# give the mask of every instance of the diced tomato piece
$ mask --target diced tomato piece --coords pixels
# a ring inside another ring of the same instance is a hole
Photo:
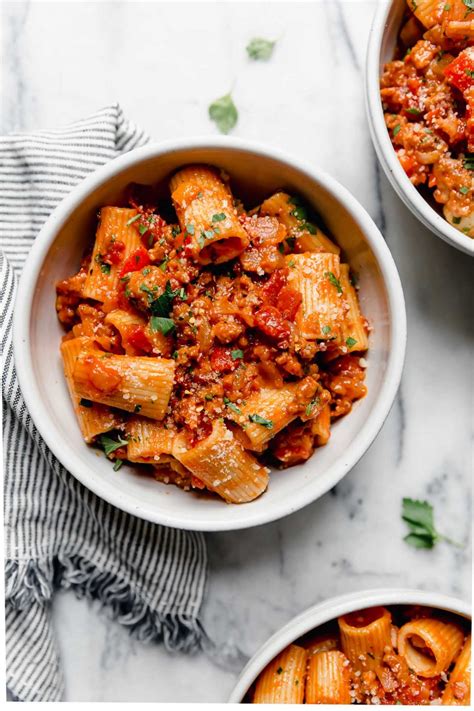
[[[101,257],[101,262],[115,265],[119,264],[122,260],[122,254],[125,248],[125,244],[119,240],[111,240],[108,245],[105,252]]]
[[[279,293],[286,284],[288,269],[276,269],[262,288],[262,296],[265,301],[275,306]]]
[[[128,272],[138,271],[150,264],[150,259],[147,251],[144,247],[140,247],[130,254],[130,255],[125,261],[122,268],[120,273],[120,277],[125,276]]]
[[[474,86],[474,47],[469,47],[461,52],[446,68],[444,72],[449,82],[463,93]]]
[[[255,325],[264,333],[271,338],[278,340],[284,339],[290,337],[290,330],[289,326],[278,309],[272,306],[264,306],[257,311],[255,315]]]
[[[289,286],[284,286],[278,296],[277,303],[277,307],[285,319],[292,320],[294,319],[302,300],[300,292]]]
[[[240,362],[238,359],[234,360],[231,354],[231,349],[223,347],[215,347],[210,354],[210,359],[213,369],[219,372],[231,372],[236,369]]]
[[[137,325],[131,328],[127,335],[127,339],[130,345],[134,348],[145,352],[149,352],[152,350],[152,346],[145,333],[143,327]]]

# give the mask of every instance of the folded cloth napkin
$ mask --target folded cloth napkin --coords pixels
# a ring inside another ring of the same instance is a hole
[[[206,553],[203,535],[155,526],[119,511],[93,495],[68,473],[49,451],[30,418],[18,386],[12,352],[11,329],[17,275],[21,268],[39,228],[59,201],[92,170],[120,154],[146,143],[148,137],[125,119],[118,104],[63,129],[38,131],[31,134],[16,134],[0,138],[0,331],[3,357],[2,380],[4,435],[5,566],[7,686],[14,698],[23,701],[58,701],[64,692],[61,666],[51,626],[51,602],[55,588],[72,588],[77,596],[99,600],[120,623],[128,627],[140,640],[162,640],[168,650],[197,650],[204,636],[198,616],[204,592],[206,569]]]

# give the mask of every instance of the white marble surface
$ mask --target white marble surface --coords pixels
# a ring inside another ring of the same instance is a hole
[[[442,243],[416,222],[393,192],[376,163],[364,113],[363,90],[364,53],[375,2],[328,0],[309,3],[121,3],[6,3],[3,7],[3,60],[2,132],[55,126],[83,116],[115,100],[156,139],[216,132],[206,115],[209,102],[232,89],[241,116],[234,135],[263,140],[321,165],[353,192],[381,227],[399,267],[407,301],[409,336],[405,373],[394,408],[373,447],[339,486],[316,503],[282,521],[253,530],[207,535],[211,569],[203,618],[207,633],[230,652],[225,670],[203,655],[169,657],[160,646],[143,646],[92,606],[64,592],[55,600],[55,622],[66,671],[68,701],[225,701],[246,656],[252,655],[271,633],[309,605],[339,593],[366,588],[399,585],[442,591],[469,600],[471,575],[469,549],[470,521],[470,343],[469,258]],[[403,542],[404,526],[400,518],[401,497],[427,497],[434,505],[439,529],[466,545],[462,550],[440,543],[434,551],[414,551]],[[273,59],[267,63],[250,63],[244,49],[251,36],[279,37]]]

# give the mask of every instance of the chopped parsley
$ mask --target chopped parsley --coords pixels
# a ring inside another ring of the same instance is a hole
[[[218,222],[220,222],[226,219],[226,217],[225,213],[217,213],[212,216],[212,221],[213,223]]]
[[[283,670],[283,669],[280,665],[277,670],[277,674],[279,675],[282,674]]]
[[[401,126],[402,125],[398,124],[393,128],[393,137],[396,137],[398,134],[401,128]]]
[[[422,111],[414,107],[407,109],[407,113],[408,113],[412,115],[419,115],[423,112]]]
[[[408,544],[416,548],[432,549],[438,541],[443,540],[452,544],[457,545],[445,536],[437,532],[435,528],[434,521],[433,506],[426,501],[414,500],[410,498],[403,498],[402,503],[402,519],[407,523],[410,533],[403,538]]]
[[[468,77],[473,78],[474,78],[474,70],[472,70],[466,69],[465,72]]]
[[[465,195],[466,194],[469,192],[469,187],[465,186],[461,186],[459,189],[460,192]]]
[[[157,289],[157,287],[150,288],[147,284],[141,284],[140,286],[140,290],[147,294],[150,298],[154,298],[155,296],[155,292]]]
[[[151,271],[150,267],[147,267],[142,270],[142,275],[144,276],[148,275]]]
[[[224,404],[231,410],[237,414],[240,415],[242,414],[241,410],[232,402],[226,397],[224,397],[223,400]]]
[[[290,212],[291,215],[302,221],[307,219],[307,212],[306,208],[300,205],[300,206],[295,207],[295,209]]]
[[[173,319],[165,317],[152,316],[150,320],[150,327],[152,331],[157,332],[161,332],[165,336],[175,329],[175,324]]]
[[[171,313],[173,299],[179,294],[179,290],[172,291],[169,280],[166,285],[165,290],[161,295],[153,300],[149,305],[152,315],[165,318],[169,317],[170,311]]]
[[[463,0],[464,5],[467,7],[467,14],[474,12],[474,0]]]
[[[272,420],[269,420],[257,414],[251,414],[253,415],[249,415],[249,420],[254,423],[258,424],[267,428],[268,429],[272,429],[274,425]]]
[[[172,237],[175,238],[181,233],[180,227],[178,226],[173,226],[171,230]]]
[[[228,134],[236,124],[238,119],[238,113],[230,93],[219,98],[210,105],[208,110],[210,119],[215,123],[221,133]]]
[[[348,347],[352,347],[357,344],[357,340],[352,337],[348,337],[346,340],[346,344]]]
[[[278,249],[281,254],[284,254],[284,247],[283,243],[281,243],[278,245]]]
[[[104,450],[106,456],[108,457],[114,452],[123,446],[126,446],[128,443],[128,439],[123,439],[118,433],[118,440],[115,440],[110,437],[106,435],[101,435],[99,439],[99,443]]]
[[[195,227],[193,224],[190,224],[186,225],[186,233],[191,236],[193,236],[195,232]]]
[[[126,223],[126,226],[128,226],[132,224],[136,221],[141,217],[141,213],[138,213],[138,214],[129,219]]]
[[[138,414],[141,411],[142,407],[142,406],[138,404],[136,405],[135,405],[134,409],[134,413]]]
[[[324,326],[323,326],[321,330],[324,335],[328,335],[331,331],[332,330],[330,326],[326,325]]]
[[[169,261],[169,257],[167,255],[161,263],[160,263],[159,267],[163,272],[166,271],[167,265]]]
[[[249,43],[246,48],[247,53],[249,57],[253,60],[257,60],[264,61],[268,60],[271,56],[275,45],[275,41],[271,41],[263,38],[253,38]]]
[[[341,294],[343,290],[339,281],[336,277],[333,272],[330,271],[325,273],[325,276],[329,279],[330,283],[336,287],[338,293]]]
[[[317,227],[311,223],[307,221],[305,221],[301,227],[304,230],[308,231],[310,234],[315,235],[317,234]]]
[[[474,171],[474,153],[467,153],[464,158],[463,163],[464,164],[464,168],[468,170]]]
[[[139,233],[143,236],[147,231],[148,229],[149,228],[145,225],[139,225],[138,228]]]
[[[79,404],[84,407],[91,408],[93,405],[92,401],[89,400],[84,398],[81,398]]]
[[[121,467],[123,464],[123,460],[118,458],[115,461],[113,468],[114,471],[118,471]]]
[[[461,220],[461,217],[453,217],[452,222],[454,224],[460,224]]]
[[[305,409],[305,414],[306,416],[310,416],[315,406],[319,405],[320,401],[320,397],[317,397],[307,405]]]
[[[209,394],[205,394],[205,400],[210,401],[214,399],[214,396],[215,395],[207,393]]]
[[[231,351],[231,356],[233,360],[242,359],[243,359],[244,355],[243,351],[240,349],[235,349]]]
[[[110,274],[111,269],[111,265],[110,264],[103,261],[103,255],[99,253],[95,256],[95,262],[99,265],[102,272],[102,273],[106,274]]]

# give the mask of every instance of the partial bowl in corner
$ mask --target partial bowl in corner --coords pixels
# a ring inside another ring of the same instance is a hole
[[[260,697],[281,693],[272,683],[272,670],[281,685],[283,677],[290,678],[290,666],[293,674],[291,680],[294,685],[299,681],[296,667],[300,664],[303,684],[306,671],[304,653],[299,649],[304,661],[298,662],[298,646],[306,648],[309,659],[320,652],[328,652],[337,648],[334,644],[335,632],[330,623],[335,623],[337,618],[362,611],[362,615],[354,618],[352,630],[350,625],[345,631],[348,655],[353,648],[356,662],[364,669],[366,657],[358,652],[383,637],[384,624],[387,626],[387,635],[392,637],[390,618],[386,609],[399,613],[407,608],[428,608],[438,614],[452,616],[452,621],[458,621],[469,632],[471,616],[469,605],[461,600],[433,592],[405,589],[373,589],[335,597],[309,608],[276,632],[255,654],[243,669],[229,698],[229,703],[242,703],[250,701],[255,688],[254,684],[265,668],[275,659],[274,666],[267,669],[265,683],[255,690],[260,694],[259,703],[269,702]],[[333,697],[341,693],[341,689],[335,668],[337,662],[342,665],[341,674],[345,676],[349,662],[338,652],[339,659],[330,661],[328,657],[318,666],[322,690],[326,681],[325,691]],[[294,658],[288,658],[288,675],[284,675],[282,665],[275,669],[280,662],[276,657],[294,643],[297,647],[290,650]],[[301,703],[302,690],[293,688],[288,693],[301,696],[299,701],[286,697],[285,703]],[[307,673],[318,678],[318,669],[314,670],[309,666]],[[352,633],[362,626],[365,630],[362,637]],[[467,662],[469,641],[465,643],[464,657]],[[317,683],[312,683],[311,694],[318,693]],[[315,699],[309,703],[329,703],[326,695],[326,701]],[[349,703],[341,698],[330,703]],[[361,672],[357,671],[353,677],[360,677]],[[329,677],[331,670],[335,675]],[[306,685],[308,694],[309,681]]]
[[[134,515],[156,523],[189,530],[226,530],[250,527],[280,518],[301,508],[320,497],[337,483],[356,463],[374,440],[393,403],[402,373],[406,339],[406,319],[403,293],[395,264],[382,236],[369,216],[351,194],[330,176],[273,148],[231,138],[221,137],[180,140],[147,146],[116,159],[99,169],[73,190],[48,219],[35,242],[23,271],[16,303],[14,326],[15,361],[20,384],[28,409],[45,442],[68,470],[89,489],[110,503]],[[107,459],[85,444],[81,436],[67,389],[59,352],[62,329],[55,314],[55,283],[76,270],[86,245],[93,236],[97,212],[101,206],[121,204],[126,188],[131,182],[149,184],[164,182],[174,170],[189,163],[205,163],[220,166],[230,175],[239,195],[254,203],[282,186],[301,194],[320,214],[344,251],[352,268],[359,276],[361,308],[372,327],[366,379],[369,394],[355,405],[350,417],[335,423],[330,443],[316,452],[312,459],[287,471],[272,471],[270,486],[262,496],[251,503],[231,505],[157,482],[151,477],[141,476],[126,466],[115,472]]]
[[[412,213],[432,232],[449,244],[461,251],[472,256],[474,255],[474,240],[465,235],[454,227],[426,201],[407,176],[399,161],[392,144],[385,122],[380,93],[380,78],[385,64],[393,59],[401,24],[407,5],[406,0],[391,0],[380,4],[375,14],[369,37],[366,65],[365,90],[367,116],[372,139],[378,158],[388,179],[399,196]]]

